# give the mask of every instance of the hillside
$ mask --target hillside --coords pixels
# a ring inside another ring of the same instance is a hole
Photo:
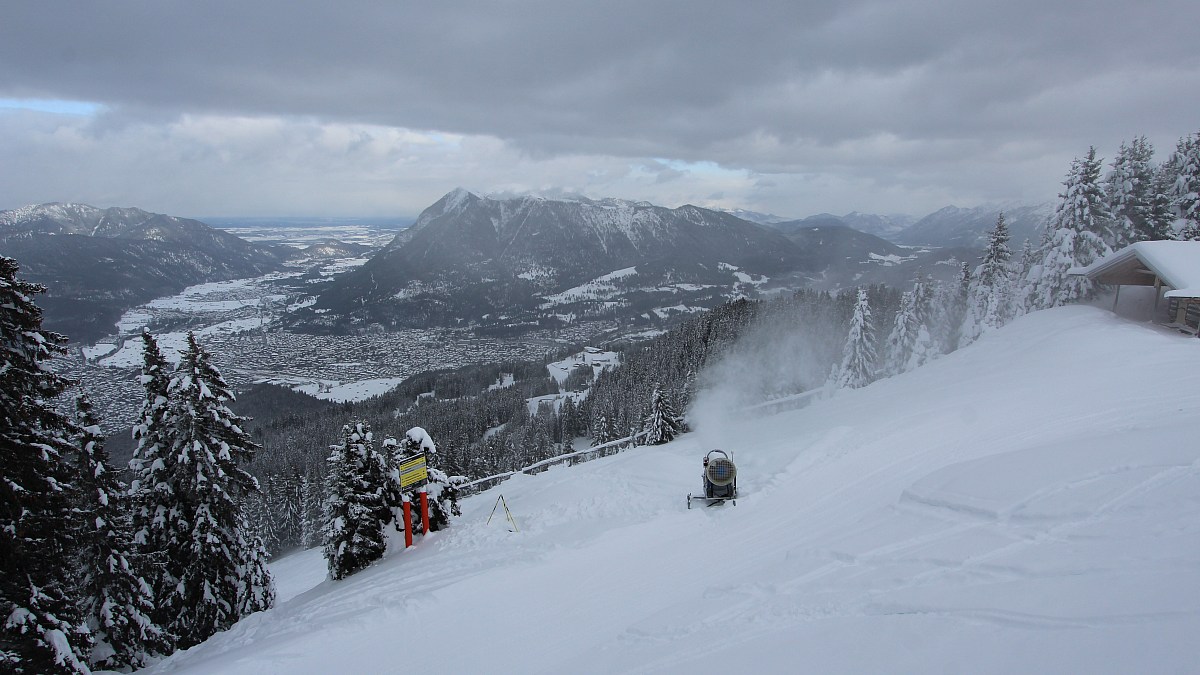
[[[1050,203],[1033,206],[1009,205],[1005,206],[987,205],[971,208],[948,206],[926,216],[892,236],[892,240],[900,244],[951,247],[983,248],[987,240],[987,234],[994,226],[999,214],[1003,211],[1011,238],[1010,247],[1018,252],[1026,240],[1037,246],[1043,233],[1046,221],[1053,213],[1054,206]]]
[[[460,189],[449,193],[422,212],[415,224],[360,268],[339,279],[319,296],[309,315],[300,319],[309,327],[345,330],[376,324],[384,328],[476,324],[531,327],[556,322],[570,323],[584,316],[649,320],[656,311],[692,312],[756,291],[754,287],[810,268],[809,256],[777,232],[727,214],[691,206],[669,209],[642,202],[615,200],[561,200],[527,197],[505,199],[482,196]],[[593,285],[605,286],[600,293],[593,292]]]
[[[48,292],[39,302],[45,311],[46,327],[66,334],[75,343],[88,343],[114,332],[114,325],[124,311],[157,297],[174,294],[189,285],[258,275],[280,268],[287,256],[295,252],[256,245],[195,220],[148,212],[135,208],[99,208],[82,204],[49,203],[0,212],[0,252],[19,261],[23,278],[46,285]]]
[[[706,395],[691,415],[697,431],[665,446],[641,448],[586,464],[517,478],[463,502],[464,514],[450,531],[430,536],[406,553],[394,546],[379,564],[343,582],[325,581],[317,549],[277,561],[281,604],[147,671],[157,673],[410,672],[416,661],[442,671],[495,673],[698,672],[1183,672],[1194,667],[1200,619],[1200,455],[1194,427],[1200,408],[1200,341],[1156,327],[1122,320],[1096,308],[1070,307],[1031,314],[928,366],[797,410],[755,420],[723,407],[721,391]],[[683,495],[698,488],[701,453],[715,446],[735,452],[742,496],[737,505],[687,511]],[[484,523],[501,492],[517,520],[517,533],[500,518]]]
[[[929,275],[940,281],[951,282],[957,279],[961,261],[976,262],[980,256],[977,250],[958,247],[945,248],[914,246],[900,246],[880,237],[846,226],[836,216],[815,216],[801,220],[773,225],[802,250],[819,254],[812,263],[820,272],[813,273],[810,288],[834,290],[882,283],[895,288],[908,288],[915,277]]]

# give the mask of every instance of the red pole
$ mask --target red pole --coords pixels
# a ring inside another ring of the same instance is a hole
[[[406,496],[403,502],[403,516],[404,524],[405,546],[406,548],[412,546],[413,540],[411,508],[411,504],[408,498]]]
[[[428,497],[426,489],[422,488],[419,493],[420,507],[420,513],[422,521],[423,530],[422,534],[427,534],[430,529],[430,521],[429,514]]]

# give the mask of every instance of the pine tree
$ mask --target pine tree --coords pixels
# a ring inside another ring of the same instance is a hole
[[[1010,264],[1009,234],[1002,212],[989,234],[988,243],[974,278],[969,297],[967,318],[963,330],[964,337],[970,342],[987,330],[1001,327],[1012,319],[1012,284]]]
[[[1178,235],[1177,239],[1189,241],[1200,241],[1200,132],[1180,140],[1177,151],[1178,173],[1170,193],[1172,204],[1179,217],[1185,222]]]
[[[964,324],[968,316],[970,292],[973,282],[972,270],[970,264],[964,260],[961,264],[957,283],[953,284],[944,303],[946,310],[946,339],[945,352],[952,352],[964,344]]]
[[[148,579],[155,590],[171,586],[179,580],[167,571],[165,555],[169,539],[166,525],[177,517],[175,500],[168,479],[168,465],[173,463],[167,437],[167,396],[170,379],[170,368],[155,339],[148,331],[142,331],[143,363],[140,381],[145,391],[145,398],[140,416],[133,428],[133,436],[137,444],[129,466],[132,478],[129,490],[134,542],[140,553],[153,559],[150,567],[156,571]],[[160,623],[166,619],[165,612],[156,612]]]
[[[1043,309],[1092,299],[1096,293],[1094,285],[1087,277],[1068,274],[1071,269],[1084,267],[1112,251],[1105,242],[1110,236],[1111,218],[1099,182],[1100,160],[1096,159],[1094,147],[1083,159],[1074,160],[1067,178],[1064,183],[1065,190],[1060,196],[1060,202],[1045,234],[1040,250],[1040,263],[1031,268],[1026,283],[1025,306],[1031,309]]]
[[[568,394],[562,404],[559,414],[561,421],[561,433],[563,442],[568,445],[577,437],[581,434],[579,419],[578,408],[573,397]]]
[[[591,424],[592,436],[592,447],[608,443],[618,438],[613,430],[611,418],[603,412],[599,412]]]
[[[1170,219],[1162,208],[1158,195],[1155,171],[1151,163],[1153,156],[1153,147],[1144,136],[1138,136],[1129,144],[1122,143],[1115,158],[1106,182],[1108,205],[1113,217],[1113,239],[1106,242],[1114,251],[1134,242],[1167,239],[1171,238]]]
[[[1032,300],[1029,285],[1034,273],[1035,268],[1040,269],[1039,249],[1028,238],[1023,245],[1022,250],[1013,275],[1013,287],[1012,308],[1014,316],[1023,315],[1035,309],[1029,304]]]
[[[301,546],[304,513],[303,508],[303,480],[301,475],[293,470],[278,477],[278,493],[276,501],[277,512],[273,515],[277,520],[280,541],[280,545],[285,549]]]
[[[82,613],[95,640],[90,659],[92,666],[107,669],[144,667],[150,656],[167,653],[171,642],[151,618],[154,606],[152,588],[140,575],[139,558],[132,553],[132,538],[127,493],[109,464],[103,436],[92,412],[92,404],[85,394],[76,399],[76,421],[81,431],[77,481],[80,487],[80,502],[77,508],[83,524],[80,589],[83,603]]]
[[[385,527],[392,518],[387,496],[392,484],[386,460],[373,446],[373,434],[365,420],[343,426],[341,443],[331,447],[327,480],[323,547],[331,578],[338,580],[365,568],[382,557],[386,547]]]
[[[250,527],[243,506],[248,495],[258,490],[257,481],[241,467],[251,459],[257,447],[240,427],[245,420],[233,414],[225,404],[235,397],[208,354],[189,332],[186,350],[168,385],[165,406],[159,407],[149,400],[146,406],[160,415],[161,430],[152,424],[143,434],[146,439],[157,437],[165,448],[145,471],[137,491],[151,490],[155,503],[146,539],[147,552],[162,557],[164,569],[155,591],[162,623],[178,640],[179,647],[187,648],[230,626],[247,613],[271,606],[275,591],[265,565],[266,555],[260,541],[251,539]]]
[[[1176,219],[1171,193],[1178,176],[1177,154],[1173,156],[1159,165],[1154,172],[1151,202],[1151,221],[1154,225],[1155,240],[1169,240],[1177,238],[1173,226]]]
[[[890,376],[905,372],[907,364],[912,354],[913,345],[916,343],[918,330],[916,315],[916,299],[913,291],[907,291],[902,294],[900,306],[893,320],[893,326],[886,340],[885,357],[883,373]]]
[[[268,500],[264,490],[249,495],[243,505],[250,530],[252,536],[262,541],[267,551],[278,551],[279,544],[271,514],[268,507]]]
[[[850,324],[841,364],[836,376],[836,387],[841,388],[859,388],[871,383],[876,378],[877,362],[875,345],[876,339],[868,295],[866,289],[859,289]]]
[[[46,288],[17,278],[17,261],[0,255],[0,620],[0,670],[15,673],[87,673],[83,650],[87,642],[74,599],[68,596],[74,585],[69,578],[79,547],[70,512],[77,495],[70,460],[79,450],[70,438],[78,432],[72,421],[54,408],[50,402],[70,384],[47,367],[47,360],[64,352],[65,337],[42,329],[42,313],[31,298]]]
[[[303,522],[301,538],[301,545],[306,549],[320,545],[322,541],[322,533],[324,526],[324,479],[314,472],[303,475],[302,491],[303,497]]]
[[[938,349],[930,328],[932,309],[933,290],[931,281],[919,279],[914,282],[914,288],[902,295],[900,308],[895,317],[893,328],[887,339],[887,353],[884,372],[889,375],[899,374],[916,368],[937,356]]]
[[[660,385],[656,383],[651,394],[650,405],[650,411],[643,421],[642,431],[646,433],[645,442],[650,445],[664,444],[670,442],[684,430],[682,421],[663,392]]]

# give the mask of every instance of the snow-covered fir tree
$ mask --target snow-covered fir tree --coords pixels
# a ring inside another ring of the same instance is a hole
[[[579,410],[574,398],[571,396],[567,396],[561,406],[559,414],[560,424],[560,432],[564,443],[569,446],[574,439],[585,434],[586,430],[579,414]]]
[[[867,289],[858,289],[855,303],[841,363],[836,372],[834,380],[837,388],[859,388],[870,384],[876,377],[877,367],[876,338]]]
[[[154,605],[152,587],[142,576],[143,561],[133,553],[132,536],[127,492],[110,465],[102,433],[92,411],[92,404],[85,394],[76,399],[76,422],[80,430],[77,481],[80,488],[77,510],[81,523],[80,594],[83,614],[94,640],[89,660],[92,666],[105,669],[138,668],[146,665],[150,657],[167,653],[171,642],[152,618]]]
[[[166,587],[178,582],[177,578],[169,577],[165,562],[168,541],[166,524],[178,517],[167,465],[174,460],[170,455],[167,434],[167,396],[170,379],[170,367],[153,335],[147,331],[142,331],[143,361],[140,378],[145,394],[141,413],[132,430],[136,445],[129,467],[132,479],[129,489],[134,543],[141,553],[156,558],[150,568],[156,571],[148,578],[154,589]],[[159,619],[164,618],[166,614],[158,613]]]
[[[287,550],[301,545],[303,522],[303,477],[296,471],[271,476],[271,485],[267,491],[269,512],[274,523],[274,530],[279,550]]]
[[[88,642],[74,598],[69,595],[76,585],[70,577],[79,548],[72,513],[77,490],[70,461],[79,450],[72,438],[78,431],[70,418],[57,411],[50,402],[67,388],[68,381],[48,368],[47,360],[64,352],[65,337],[42,329],[42,311],[31,299],[46,288],[17,278],[18,264],[11,258],[0,256],[0,622],[0,671],[12,673],[88,673],[84,652]]]
[[[252,535],[262,541],[264,546],[268,552],[279,550],[278,534],[268,507],[268,500],[264,489],[248,496],[243,505]],[[260,480],[260,487],[264,484]]]
[[[1176,217],[1171,193],[1178,177],[1177,167],[1170,158],[1157,166],[1154,171],[1151,210],[1153,222],[1163,224],[1160,239],[1168,240],[1178,238],[1174,228]],[[1177,160],[1177,156],[1173,153],[1172,157]]]
[[[373,434],[367,421],[358,421],[343,426],[341,443],[331,447],[327,477],[323,547],[331,579],[338,580],[365,568],[382,557],[386,547],[385,527],[393,519],[388,497],[394,485],[388,461],[382,453],[375,449]]]
[[[136,535],[145,553],[161,560],[162,570],[154,590],[161,624],[177,638],[179,647],[189,647],[228,627],[248,613],[268,608],[274,602],[274,590],[261,541],[253,538],[243,505],[249,495],[258,489],[257,481],[242,468],[252,457],[257,447],[240,425],[245,421],[231,412],[226,404],[235,397],[208,354],[189,332],[187,347],[167,386],[164,405],[157,404],[161,382],[156,376],[159,357],[147,348],[143,377],[148,397],[139,438],[161,447],[147,447],[140,442],[135,464],[140,471],[133,493],[138,502],[139,528]]]
[[[1106,193],[1113,220],[1113,239],[1107,242],[1114,251],[1137,241],[1172,239],[1170,214],[1163,207],[1166,203],[1159,192],[1155,169],[1152,164],[1154,149],[1145,136],[1138,136],[1128,144],[1122,143],[1106,181]]]
[[[593,420],[591,425],[592,437],[592,446],[598,446],[615,440],[619,437],[614,429],[612,417],[604,412],[599,412]]]
[[[321,545],[323,536],[324,522],[324,507],[325,495],[324,480],[314,473],[307,473],[303,476],[302,493],[302,507],[303,515],[301,537],[301,546],[306,549]]]
[[[932,305],[934,290],[931,280],[918,278],[914,283],[913,289],[903,294],[899,310],[896,315],[892,330],[888,336],[886,344],[886,355],[883,371],[888,375],[895,375],[914,369],[938,356],[939,352],[931,327]]]
[[[1013,313],[1012,304],[1012,283],[1010,261],[1012,256],[1009,246],[1010,235],[1002,212],[988,236],[988,242],[979,266],[975,272],[968,299],[968,309],[962,333],[967,342],[975,340],[985,331],[1001,327],[1011,319]]]
[[[645,434],[645,443],[651,445],[663,444],[671,441],[683,431],[683,422],[672,406],[669,400],[660,387],[656,382],[650,400],[650,411],[643,421],[642,430]]]
[[[1178,217],[1185,221],[1176,238],[1187,241],[1200,241],[1200,132],[1180,139],[1177,151],[1177,175],[1170,193],[1172,205]]]
[[[1084,267],[1112,251],[1105,242],[1110,236],[1112,218],[1099,182],[1100,160],[1096,158],[1094,148],[1090,148],[1085,158],[1074,160],[1064,185],[1065,189],[1040,246],[1039,263],[1030,268],[1024,287],[1024,306],[1030,310],[1043,309],[1088,300],[1094,297],[1096,290],[1093,283],[1085,276],[1069,275],[1072,268]]]
[[[1014,317],[1026,314],[1034,309],[1029,305],[1031,299],[1028,286],[1035,268],[1040,266],[1040,248],[1034,245],[1030,240],[1026,239],[1013,270],[1012,291],[1012,311]]]
[[[966,343],[963,339],[963,329],[969,309],[970,292],[973,281],[971,264],[965,261],[960,264],[959,274],[955,283],[948,288],[940,304],[945,307],[945,350],[948,354]]]

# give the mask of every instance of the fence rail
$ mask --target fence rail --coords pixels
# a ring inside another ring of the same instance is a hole
[[[484,491],[517,474],[525,474],[532,475],[558,465],[580,463],[615,454],[638,445],[638,441],[645,438],[648,432],[643,431],[636,434],[582,450],[566,453],[539,461],[523,468],[473,480],[456,487],[460,495],[469,495]]]
[[[649,431],[643,431],[630,436],[615,440],[586,449],[563,454],[536,462],[520,469],[484,477],[467,482],[456,487],[460,495],[464,496],[478,493],[490,488],[517,474],[525,474],[532,475],[561,464],[576,464],[615,454],[627,449],[638,446],[638,441],[645,438]],[[744,412],[769,415],[805,406],[825,390],[820,388],[742,408]]]

